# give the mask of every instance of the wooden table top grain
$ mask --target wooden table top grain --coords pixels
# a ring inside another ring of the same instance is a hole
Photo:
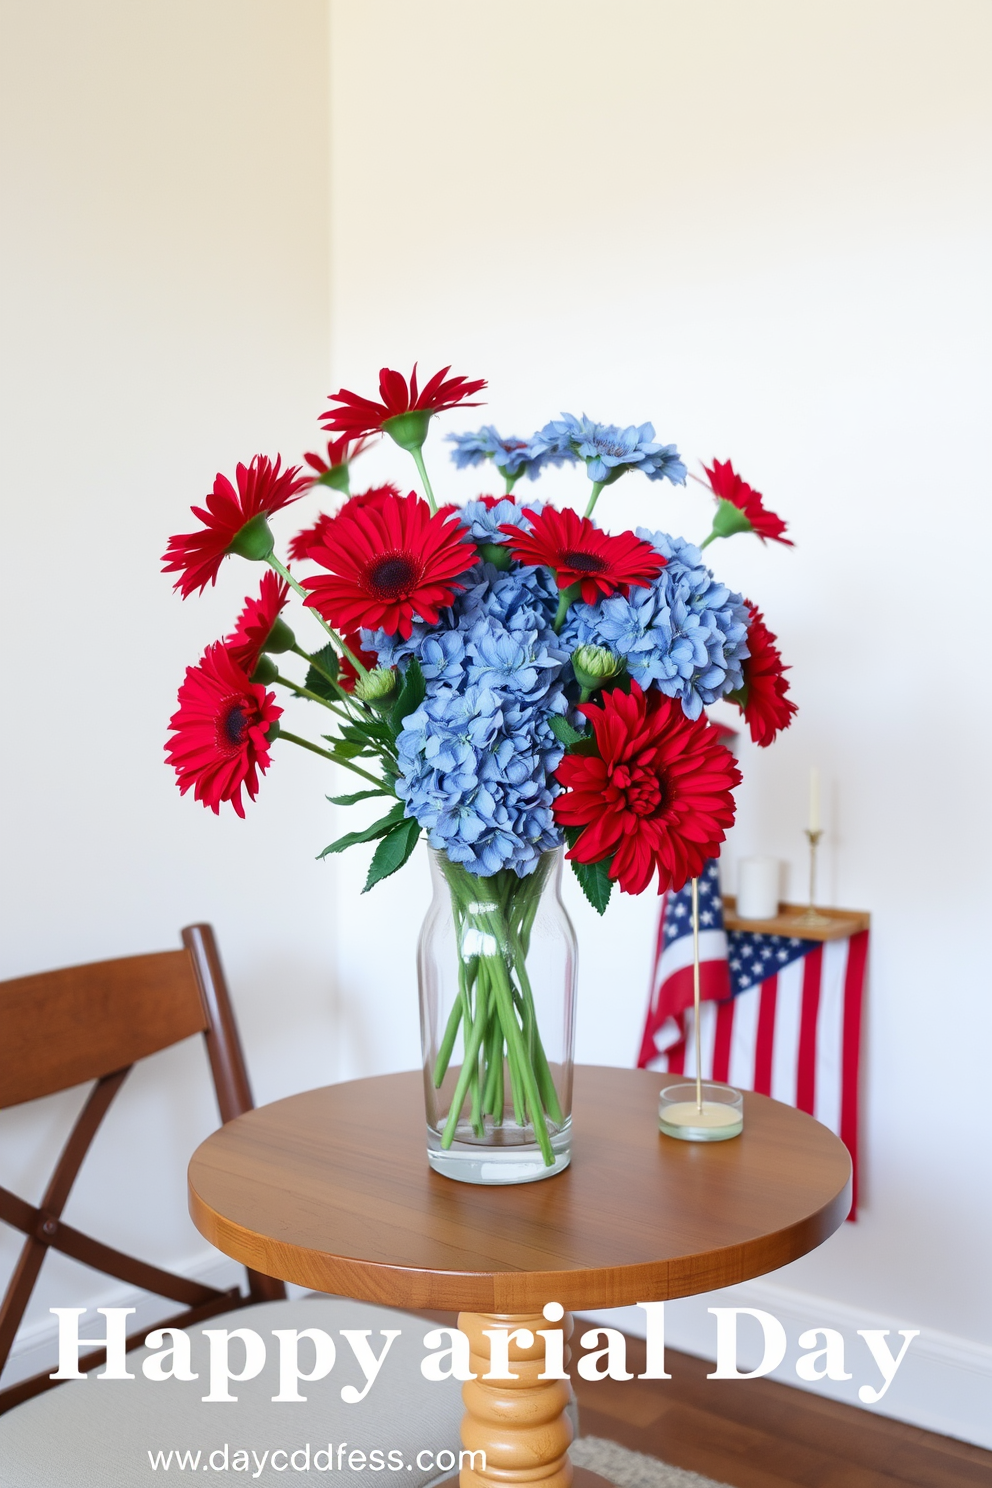
[[[487,1187],[459,1183],[432,1172],[426,1161],[422,1074],[418,1071],[343,1083],[290,1097],[231,1120],[197,1148],[189,1167],[190,1213],[199,1230],[221,1251],[264,1273],[317,1290],[389,1305],[511,1313],[539,1310],[552,1299],[570,1308],[612,1307],[712,1290],[776,1269],[821,1244],[849,1212],[851,1167],[847,1149],[829,1130],[802,1112],[759,1095],[745,1094],[745,1126],[740,1138],[708,1145],[677,1141],[658,1133],[658,1091],[673,1078],[656,1072],[580,1066],[575,1071],[572,1166],[554,1178],[521,1185]]]

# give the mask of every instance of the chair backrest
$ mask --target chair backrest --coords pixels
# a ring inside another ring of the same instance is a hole
[[[224,975],[211,926],[202,923],[182,930],[182,949],[67,968],[0,983],[0,1110],[90,1081],[96,1082],[63,1150],[39,1207],[34,1207],[0,1186],[0,1218],[27,1236],[0,1309],[0,1367],[2,1371],[47,1251],[52,1248],[117,1279],[185,1304],[185,1310],[157,1326],[184,1326],[244,1304],[245,1298],[237,1287],[222,1291],[173,1274],[126,1255],[62,1223],[61,1215],[75,1178],[105,1113],[134,1062],[200,1032],[204,1037],[221,1118],[224,1123],[252,1108],[251,1090]],[[43,1373],[0,1391],[0,1413],[56,1383]],[[252,1301],[275,1300],[286,1295],[281,1282],[248,1270],[248,1295]],[[100,1348],[79,1361],[81,1370],[100,1366],[106,1353]]]

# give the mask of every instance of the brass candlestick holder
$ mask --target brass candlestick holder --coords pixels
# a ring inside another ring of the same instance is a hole
[[[808,907],[800,918],[799,923],[811,927],[821,928],[830,923],[829,918],[818,911],[816,903],[817,848],[823,834],[822,829],[814,830],[807,827],[805,834],[809,843],[809,890]]]

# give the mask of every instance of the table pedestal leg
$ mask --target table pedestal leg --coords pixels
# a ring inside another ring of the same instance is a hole
[[[478,1378],[462,1385],[466,1410],[461,1429],[462,1445],[468,1452],[485,1453],[485,1466],[462,1464],[459,1488],[570,1488],[574,1475],[567,1449],[572,1439],[572,1425],[565,1411],[572,1397],[569,1380],[539,1380],[545,1369],[545,1340],[537,1334],[540,1329],[562,1328],[567,1339],[572,1333],[572,1319],[567,1313],[560,1323],[548,1323],[541,1314],[513,1315],[462,1313],[457,1324],[471,1342],[471,1368]],[[510,1329],[509,1366],[516,1379],[488,1380],[483,1377],[491,1371],[491,1342],[485,1330]],[[511,1336],[516,1329],[527,1329],[534,1341],[527,1347]],[[564,1351],[566,1366],[570,1355],[567,1345]]]

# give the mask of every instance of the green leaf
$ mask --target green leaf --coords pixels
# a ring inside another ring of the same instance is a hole
[[[571,859],[571,866],[586,898],[590,904],[600,915],[604,914],[610,899],[614,881],[609,878],[608,871],[613,860],[612,856],[592,864],[583,864]]]
[[[570,858],[572,868],[586,898],[593,908],[601,915],[605,912],[611,896],[614,881],[609,878],[608,871],[613,861],[613,854],[591,865],[581,864]],[[574,847],[585,827],[571,826],[563,828],[568,848]]]
[[[364,720],[345,723],[341,726],[340,735],[347,742],[359,744],[363,747],[370,747],[377,750],[379,745],[393,746],[394,738],[392,731],[384,721],[368,715]]]
[[[332,804],[339,806],[350,806],[363,800],[379,796],[388,796],[393,793],[385,789],[365,789],[351,794],[325,798]]]
[[[308,669],[304,684],[307,690],[327,699],[333,699],[337,697],[336,691],[321,673],[312,666]],[[317,662],[323,671],[336,679],[338,675],[338,658],[332,643],[327,643],[324,647],[312,654],[312,659]]]
[[[575,745],[584,740],[587,736],[579,732],[571,726],[563,716],[554,714],[549,717],[548,721],[552,731],[561,743],[567,747]]]
[[[366,744],[359,742],[347,742],[340,739],[335,735],[324,735],[323,737],[331,746],[331,752],[337,759],[349,760],[361,757],[370,757],[376,752]]]
[[[346,834],[325,848],[317,857],[321,859],[328,855],[338,853],[352,846],[371,841],[383,836],[403,821],[404,804],[398,801],[387,815],[363,830]]]
[[[419,822],[410,818],[394,829],[379,843],[373,856],[363,893],[368,891],[383,879],[398,871],[410,857],[418,841],[420,832]]]
[[[411,657],[405,673],[402,688],[390,716],[390,722],[394,735],[398,735],[402,727],[403,720],[420,706],[426,696],[426,683],[417,657]]]

